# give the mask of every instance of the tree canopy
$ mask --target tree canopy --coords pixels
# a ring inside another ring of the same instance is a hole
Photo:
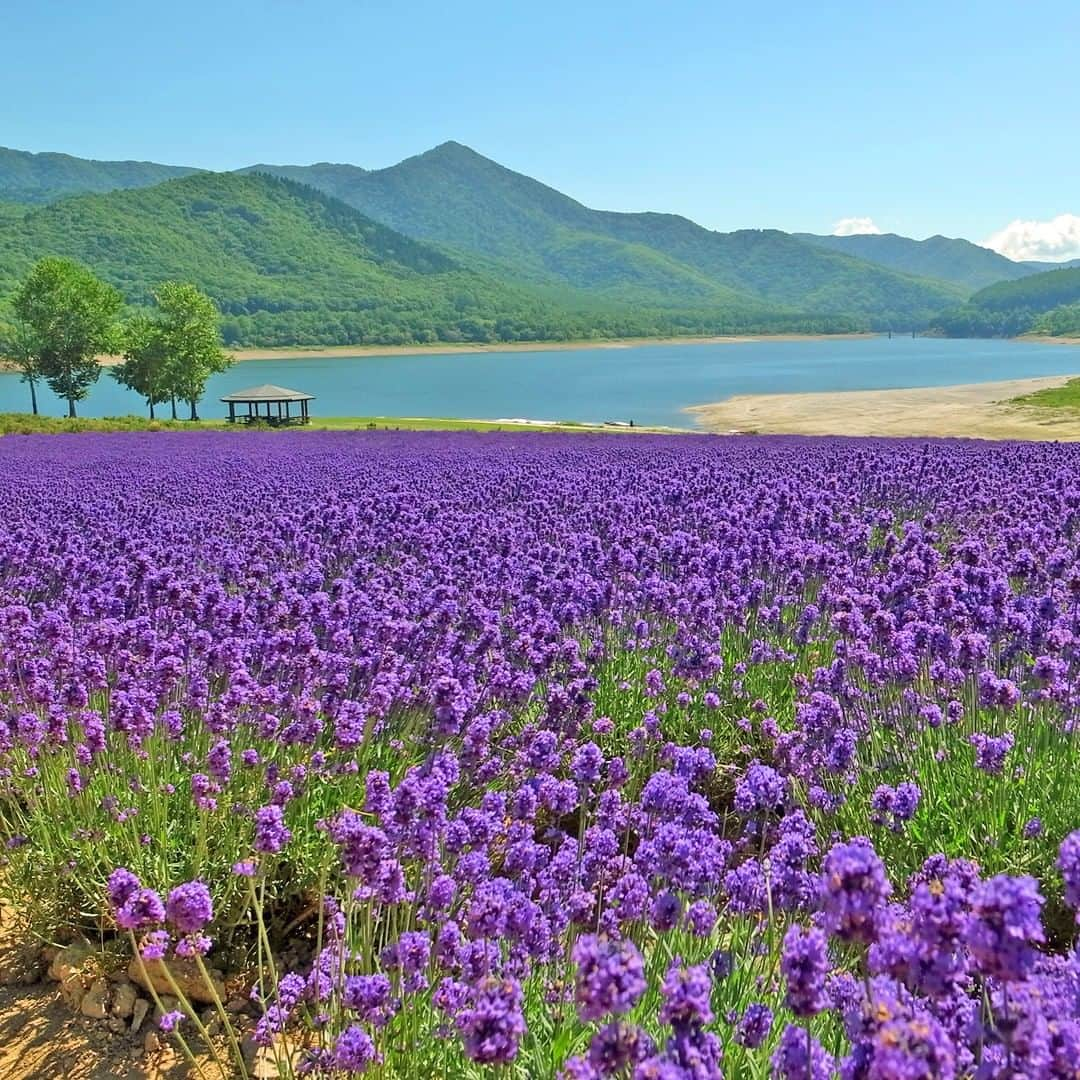
[[[950,336],[961,337],[1013,336],[1029,332],[1065,335],[1076,333],[1080,326],[1077,312],[1080,307],[1080,268],[1064,268],[1031,275],[1020,280],[1000,282],[975,293],[965,305],[945,312],[936,321],[937,327]]]
[[[116,381],[146,399],[151,419],[155,417],[155,406],[169,400],[171,396],[167,368],[167,354],[158,321],[151,315],[142,312],[134,314],[125,324],[122,333],[124,362],[112,369],[110,373]]]
[[[68,416],[76,417],[76,402],[83,400],[100,375],[98,356],[114,347],[118,340],[117,320],[124,302],[118,290],[97,278],[90,270],[69,259],[46,257],[37,262],[15,295],[13,310],[20,325],[18,343],[54,393],[68,402]]]
[[[156,311],[152,314],[139,312],[129,319],[124,328],[124,363],[113,369],[113,378],[146,398],[152,418],[155,405],[179,399],[188,403],[192,420],[197,419],[197,406],[210,376],[227,368],[232,360],[221,347],[217,310],[211,300],[190,283],[164,282],[155,292]]]
[[[20,374],[21,381],[27,383],[30,390],[33,415],[38,415],[37,386],[42,377],[42,373],[35,336],[31,327],[25,323],[18,320],[10,323],[0,323],[0,356],[16,367]]]

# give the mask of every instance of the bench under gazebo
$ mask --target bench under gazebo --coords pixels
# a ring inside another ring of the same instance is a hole
[[[222,396],[220,400],[229,406],[229,423],[255,423],[263,422],[273,426],[302,425],[310,423],[308,402],[315,399],[312,395],[271,384],[264,384]],[[237,405],[247,405],[246,413],[237,411]],[[299,406],[298,411],[293,411],[293,406]]]

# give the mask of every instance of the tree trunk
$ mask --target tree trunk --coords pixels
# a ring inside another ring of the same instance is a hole
[[[68,418],[77,418],[75,399],[73,398],[68,398]]]
[[[154,421],[155,417],[154,402],[151,397],[149,400],[148,398],[149,410],[149,418]]]
[[[34,416],[38,416],[38,404],[36,394],[36,380],[30,378],[29,384],[32,402],[32,411]]]
[[[177,420],[176,398],[174,394],[171,398],[171,417],[173,420]]]
[[[197,412],[197,402],[194,400],[190,400],[190,421],[198,421],[199,419]]]

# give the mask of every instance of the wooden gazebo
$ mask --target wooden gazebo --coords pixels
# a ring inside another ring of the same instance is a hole
[[[312,395],[270,384],[264,384],[222,396],[220,400],[229,406],[229,423],[241,422],[248,423],[264,422],[272,426],[299,425],[309,424],[308,402],[315,399]],[[247,405],[247,413],[237,413],[237,405]],[[291,411],[296,404],[300,407],[298,412]]]

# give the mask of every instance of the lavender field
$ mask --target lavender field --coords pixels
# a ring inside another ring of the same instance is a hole
[[[157,1022],[208,1078],[249,1073],[236,1016],[224,1009],[213,968],[250,988],[254,1041],[282,1076],[416,1078],[916,1078],[1080,1077],[1080,960],[1072,952],[1080,894],[1080,795],[1076,771],[1080,597],[1080,448],[1055,445],[806,439],[434,434],[160,434],[0,439],[0,883],[5,898],[46,941],[76,928],[116,963],[198,974],[218,1019],[208,1058],[204,1007],[177,991]]]

